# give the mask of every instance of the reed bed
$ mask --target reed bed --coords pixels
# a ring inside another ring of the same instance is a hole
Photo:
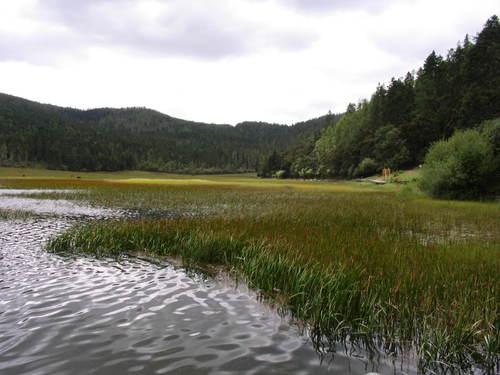
[[[31,212],[27,211],[15,210],[10,210],[0,209],[0,221],[17,220],[24,220],[26,219],[31,218],[36,215],[35,214]]]
[[[500,367],[499,307],[500,233],[498,227],[500,212],[498,204],[437,201],[376,190],[350,191],[348,185],[334,191],[286,187],[275,188],[233,185],[136,186],[107,184],[90,186],[88,192],[74,194],[71,198],[87,200],[97,205],[135,209],[182,210],[196,212],[193,218],[124,220],[97,222],[74,228],[49,242],[48,249],[58,252],[75,251],[107,256],[131,253],[144,253],[151,256],[180,258],[186,266],[205,264],[220,265],[269,297],[278,301],[294,316],[307,324],[316,345],[326,350],[338,342],[347,341],[352,344],[397,355],[410,351],[416,351],[422,372],[459,373],[480,367],[485,373],[495,373]]]

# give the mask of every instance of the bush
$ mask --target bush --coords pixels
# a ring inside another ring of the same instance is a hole
[[[274,177],[278,179],[283,179],[287,177],[287,171],[285,170],[279,170],[275,172]]]
[[[494,162],[494,169],[493,180],[491,186],[491,192],[494,194],[500,194],[500,117],[495,119],[486,121],[482,123],[480,129],[481,133],[485,135],[488,139],[492,147]]]
[[[425,158],[420,185],[422,190],[433,197],[453,199],[477,199],[486,196],[489,189],[495,178],[495,161],[493,153],[493,148],[487,136],[476,130],[458,131],[448,141],[439,141],[432,145]]]
[[[480,129],[481,133],[487,137],[489,141],[492,146],[492,150],[495,158],[500,158],[500,118],[497,119],[486,121],[481,124]],[[497,160],[495,163],[496,167],[500,167],[500,162]]]
[[[373,159],[369,158],[364,158],[358,166],[356,170],[356,176],[359,177],[366,177],[371,176],[377,173],[378,167],[377,163]]]

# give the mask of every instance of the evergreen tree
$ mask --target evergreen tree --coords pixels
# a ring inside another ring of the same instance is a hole
[[[465,91],[459,120],[462,128],[470,127],[476,125],[485,119],[491,119],[500,116],[500,26],[499,19],[496,15],[487,20],[483,30],[479,34],[473,47],[468,49],[465,65],[465,71],[466,91]]]

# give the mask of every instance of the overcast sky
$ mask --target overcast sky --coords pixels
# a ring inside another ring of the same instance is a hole
[[[0,91],[43,102],[79,108],[145,106],[176,117],[201,121],[233,124],[246,120],[258,120],[289,124],[333,112],[343,112],[347,104],[370,96],[378,82],[384,83],[420,66],[423,60],[433,49],[443,54],[467,34],[476,35],[489,17],[500,11],[499,0],[174,0],[8,0],[0,2]]]

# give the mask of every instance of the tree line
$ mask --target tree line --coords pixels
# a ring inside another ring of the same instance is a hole
[[[309,136],[281,152],[276,150],[260,162],[259,174],[264,177],[333,177],[352,178],[372,175],[384,168],[398,169],[414,167],[422,163],[430,146],[437,141],[447,139],[457,131],[479,127],[483,121],[500,117],[500,28],[498,16],[492,16],[486,23],[482,31],[473,39],[468,36],[444,57],[434,52],[430,53],[417,73],[411,72],[400,78],[394,78],[386,85],[379,85],[369,100],[364,100],[357,104],[350,104],[339,122],[327,115],[328,125],[319,137]]]

